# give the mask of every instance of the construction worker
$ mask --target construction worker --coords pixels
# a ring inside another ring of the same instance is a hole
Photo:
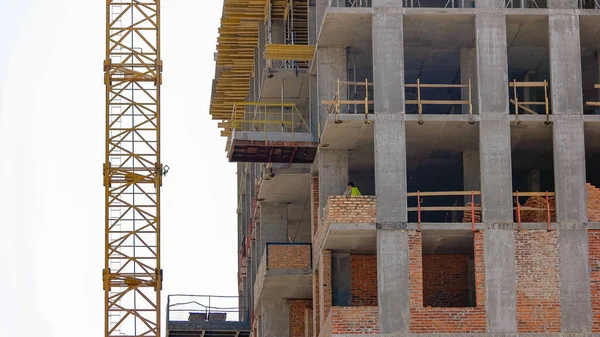
[[[355,186],[353,182],[348,182],[347,188],[345,192],[344,191],[344,196],[352,196],[352,197],[356,196],[360,196],[361,194],[358,188],[356,187]]]

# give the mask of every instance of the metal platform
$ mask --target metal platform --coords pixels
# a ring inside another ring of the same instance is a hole
[[[231,144],[229,151],[229,162],[250,162],[273,163],[312,163],[316,155],[318,143],[314,141],[311,133],[268,132],[234,131],[232,135]]]
[[[202,321],[198,322],[192,321],[169,321],[167,327],[167,337],[249,337],[250,333],[250,322],[238,322],[224,321],[218,322]]]

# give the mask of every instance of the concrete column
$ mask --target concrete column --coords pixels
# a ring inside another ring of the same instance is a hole
[[[511,226],[504,227],[502,223],[512,223],[512,178],[511,149],[508,98],[508,75],[505,16],[500,14],[476,14],[476,31],[478,94],[479,112],[481,117],[479,134],[480,142],[479,146],[482,200],[482,221],[492,228],[484,230],[484,258],[486,273],[486,295],[487,329],[489,333],[517,333],[516,288],[516,270],[514,258],[514,232]],[[500,7],[496,1],[477,2],[477,7]]]
[[[375,168],[375,187],[377,198],[377,254],[379,325],[382,334],[410,332],[409,286],[408,271],[408,235],[405,231],[407,218],[406,151],[406,130],[404,118],[405,109],[404,78],[403,18],[401,12],[402,1],[389,0],[373,0],[373,64],[374,102],[376,121],[374,126]]]
[[[318,89],[318,83],[317,76],[311,75],[309,77],[309,87],[310,95],[309,99],[310,109],[310,126],[312,135],[314,139],[318,139],[320,135],[319,134],[319,123],[320,119],[319,114],[319,106],[322,104],[319,102]]]
[[[578,9],[578,0],[548,0],[548,8],[553,9]]]
[[[541,191],[541,180],[540,171],[538,170],[533,170],[528,174],[527,179],[528,191],[537,192]]]
[[[332,294],[332,306],[351,306],[351,278],[350,255],[349,253],[332,253],[331,264]]]
[[[319,118],[321,131],[323,130],[328,107],[320,102],[325,100],[332,100],[337,93],[337,81],[347,81],[347,65],[346,48],[318,48],[317,68],[318,84],[318,94]],[[340,99],[347,99],[347,91],[341,86],[340,93]]]
[[[377,230],[377,262],[378,284],[378,295],[380,330],[382,334],[399,333],[410,333],[410,317],[409,266],[408,233],[404,230],[391,230]]]
[[[320,148],[318,161],[319,167],[319,217],[322,218],[323,210],[327,203],[328,196],[342,195],[347,187],[349,173],[348,172],[348,150],[331,150],[323,148]]]
[[[474,0],[475,2],[475,7],[478,8],[504,8],[505,6],[504,0]],[[468,6],[470,6],[470,2],[467,2]]]
[[[480,180],[480,170],[479,149],[475,150],[464,150],[462,154],[463,164],[463,185],[465,191],[480,191],[481,187]],[[480,204],[481,202],[481,196],[475,196],[475,203]],[[471,196],[465,196],[465,203],[466,203],[471,201]]]
[[[460,64],[461,84],[466,85],[469,83],[469,78],[471,81],[471,97],[473,114],[477,114],[479,110],[478,99],[477,65],[476,48],[469,48],[465,47],[460,49]],[[469,98],[469,93],[468,88],[463,88],[461,92],[461,99],[467,101]],[[462,114],[469,114],[469,105],[462,105]]]
[[[261,332],[260,337],[289,337],[289,307],[287,299],[280,299],[272,300],[266,299],[261,301]]]
[[[283,242],[287,242],[288,226],[288,205],[285,203],[268,203],[262,202],[260,212],[261,216],[260,231],[260,247],[263,252],[266,244],[275,242],[279,243]]]
[[[549,18],[551,89],[552,112],[554,116],[553,129],[553,149],[556,201],[557,221],[563,224],[558,236],[560,289],[562,333],[591,333],[592,319],[587,232],[583,223],[587,222],[587,202],[583,111],[581,72],[579,22],[578,15],[553,15]]]

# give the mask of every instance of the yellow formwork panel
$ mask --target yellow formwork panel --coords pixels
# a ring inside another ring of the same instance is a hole
[[[312,61],[314,55],[315,47],[316,46],[300,45],[269,44],[265,48],[264,58],[268,60],[285,60],[308,61]]]

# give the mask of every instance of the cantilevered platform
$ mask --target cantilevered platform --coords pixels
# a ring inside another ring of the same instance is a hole
[[[219,322],[201,321],[169,321],[167,328],[167,337],[249,337],[250,333],[250,322],[239,322],[223,321]]]
[[[233,131],[231,141],[231,146],[229,150],[229,162],[250,162],[273,163],[312,163],[316,155],[318,144],[313,138],[311,133],[270,132],[239,131]]]

